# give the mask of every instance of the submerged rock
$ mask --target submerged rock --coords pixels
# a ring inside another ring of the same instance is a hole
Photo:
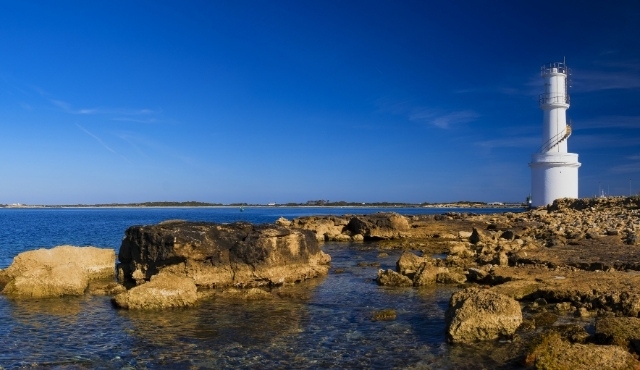
[[[311,231],[292,229],[276,225],[255,225],[244,223],[220,224],[177,221],[147,226],[133,226],[127,229],[119,252],[118,277],[119,281],[131,281],[142,285],[161,270],[192,279],[199,287],[225,287],[229,286],[248,287],[293,283],[327,274],[330,257],[320,250],[318,243]]]
[[[3,276],[0,280],[6,281],[6,285],[1,293],[13,296],[27,298],[40,298],[70,296],[75,296],[84,294],[91,280],[106,279],[113,279],[115,275],[115,251],[111,249],[104,249],[92,247],[77,247],[68,245],[47,249],[40,249],[21,253],[15,257],[13,263],[6,269],[0,272]]]
[[[510,297],[484,289],[470,288],[452,294],[446,314],[447,337],[450,342],[456,342],[467,343],[512,336],[522,321],[522,312],[519,303]]]

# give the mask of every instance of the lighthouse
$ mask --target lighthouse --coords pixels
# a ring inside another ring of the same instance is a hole
[[[542,145],[538,151],[532,155],[532,160],[529,164],[531,171],[531,205],[535,207],[551,204],[555,199],[564,198],[578,198],[578,169],[581,165],[578,161],[578,154],[568,152],[568,139],[571,135],[571,126],[567,123],[566,112],[570,105],[567,82],[568,70],[564,62],[557,62],[541,66],[541,76],[544,82],[544,93],[540,94],[539,103],[543,113]]]

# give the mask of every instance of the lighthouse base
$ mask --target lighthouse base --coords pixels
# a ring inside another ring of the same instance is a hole
[[[532,161],[529,165],[532,171],[531,183],[532,185],[532,206],[536,207],[543,206],[550,204],[556,199],[563,198],[578,198],[578,169],[581,165],[578,161],[578,154],[570,153],[538,153],[532,155]]]

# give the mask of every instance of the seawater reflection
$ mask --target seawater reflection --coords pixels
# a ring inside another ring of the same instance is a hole
[[[268,300],[246,301],[212,298],[203,299],[195,308],[159,311],[123,311],[112,308],[108,297],[90,296],[78,298],[29,301],[16,301],[0,297],[0,340],[4,343],[0,356],[0,365],[6,368],[37,366],[47,368],[139,368],[143,369],[172,368],[343,368],[446,367],[442,360],[449,348],[444,342],[444,312],[453,288],[387,288],[377,286],[374,281],[378,268],[393,268],[401,251],[385,251],[390,255],[381,257],[375,244],[328,244],[323,247],[333,257],[331,273],[327,277],[276,290],[276,298]],[[372,321],[372,313],[382,309],[395,309],[398,317],[393,321]],[[360,267],[357,262],[379,263],[379,266]]]

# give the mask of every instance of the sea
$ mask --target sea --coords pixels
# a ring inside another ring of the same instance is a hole
[[[504,365],[478,349],[450,345],[446,342],[444,318],[450,296],[459,288],[451,286],[415,288],[380,287],[374,282],[378,269],[394,268],[401,251],[382,249],[375,243],[341,243],[327,242],[321,248],[332,257],[330,273],[325,277],[282,288],[274,299],[251,301],[205,298],[192,308],[155,311],[131,311],[114,309],[108,297],[91,295],[51,299],[12,299],[0,294],[0,369],[229,369],[460,369],[493,368]],[[464,209],[406,208],[244,207],[199,207],[185,208],[0,208],[0,269],[8,267],[16,255],[24,251],[61,245],[94,246],[118,250],[126,229],[133,225],[148,225],[171,219],[225,223],[243,221],[259,224],[272,223],[282,216],[288,219],[311,215],[367,214],[390,211],[405,215],[432,214],[451,212],[496,213],[521,211],[517,209],[482,208]],[[396,310],[396,319],[388,321],[373,320],[374,314],[382,310]]]

